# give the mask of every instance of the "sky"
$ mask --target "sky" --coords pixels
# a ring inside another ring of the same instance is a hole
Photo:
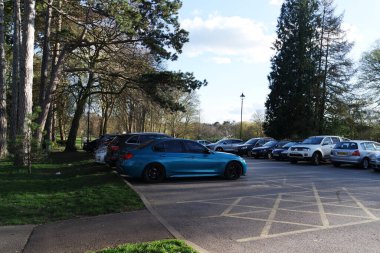
[[[182,53],[177,61],[168,63],[168,70],[192,72],[198,80],[208,80],[208,85],[197,91],[200,102],[200,118],[202,123],[210,123],[228,121],[240,122],[241,100],[240,96],[243,92],[245,96],[243,104],[243,121],[250,121],[254,113],[266,113],[264,104],[269,93],[267,77],[270,71],[270,58],[275,52],[270,48],[276,36],[275,29],[283,0],[184,0],[179,15],[181,26],[189,32],[189,42],[184,45]],[[350,56],[358,62],[362,53],[369,50],[376,40],[380,40],[380,30],[378,26],[380,22],[380,0],[335,0],[336,14],[344,13],[343,27],[347,32],[347,38],[355,44]]]

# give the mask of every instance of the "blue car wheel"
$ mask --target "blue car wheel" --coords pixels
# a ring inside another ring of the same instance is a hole
[[[157,183],[163,181],[165,177],[165,170],[163,166],[159,164],[155,163],[154,163],[146,166],[143,173],[143,177],[146,182],[153,183]]]
[[[225,169],[224,177],[229,180],[234,180],[239,179],[242,174],[243,169],[241,164],[239,162],[233,161],[229,163],[228,163]]]

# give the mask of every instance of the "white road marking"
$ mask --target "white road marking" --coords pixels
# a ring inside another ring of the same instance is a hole
[[[262,228],[261,236],[267,236],[269,233],[271,227],[273,223],[273,221],[275,217],[281,201],[282,196],[283,195],[279,194],[274,204],[270,214],[266,223],[263,229]]]
[[[223,216],[228,214],[233,208],[234,207],[242,200],[242,197],[237,198],[232,204],[231,204],[225,209],[221,215]]]
[[[326,213],[325,213],[323,205],[319,196],[319,194],[314,184],[313,184],[312,188],[313,188],[314,193],[318,208],[321,218],[322,223],[324,227],[328,227],[329,226],[329,222],[327,218]]]
[[[358,206],[362,208],[364,212],[366,212],[368,216],[372,219],[377,219],[377,217],[372,213],[355,197],[344,187],[342,189],[353,199]]]
[[[265,237],[257,236],[259,237],[251,237],[239,239],[238,238],[237,242],[246,242],[264,239],[275,238],[282,236],[293,235],[308,232],[312,232],[329,229],[332,228],[337,228],[350,226],[363,224],[370,223],[374,222],[374,220],[367,220],[365,221],[348,223],[339,225],[335,225],[327,227],[322,227],[306,229],[294,231],[287,232],[270,235],[269,235]],[[377,221],[380,220],[380,219],[377,219]]]

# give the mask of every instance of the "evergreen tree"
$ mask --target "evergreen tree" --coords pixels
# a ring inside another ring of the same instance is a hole
[[[271,91],[266,102],[266,115],[265,130],[268,135],[278,138],[288,137],[293,138],[302,138],[314,134],[339,134],[337,123],[346,123],[341,119],[347,116],[351,104],[357,101],[353,96],[350,81],[353,72],[353,63],[348,56],[353,44],[347,41],[345,32],[342,28],[343,15],[336,15],[332,0],[287,0],[283,5],[278,22],[277,31],[278,36],[274,46],[276,53],[272,60],[272,71],[268,77]]]
[[[333,0],[322,0],[320,9],[319,38],[320,44],[319,49],[318,62],[317,84],[315,98],[315,115],[316,131],[320,134],[327,134],[338,127],[339,121],[342,123],[341,119],[347,112],[349,106],[357,100],[353,94],[351,94],[352,88],[350,80],[354,73],[352,60],[348,56],[354,44],[347,41],[345,31],[342,29],[343,15],[335,15],[335,8],[333,5]]]
[[[274,44],[275,55],[271,60],[272,66],[272,70],[268,77],[270,92],[266,102],[266,117],[264,125],[266,134],[276,138],[302,138],[314,133],[313,99],[312,88],[316,82],[316,76],[317,66],[315,57],[318,49],[315,42],[317,30],[318,17],[317,13],[318,9],[318,3],[314,0],[286,0],[282,6],[280,15],[277,26],[277,38]]]

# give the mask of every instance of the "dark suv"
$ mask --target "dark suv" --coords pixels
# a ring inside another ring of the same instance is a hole
[[[235,153],[241,156],[244,155],[248,156],[251,154],[247,151],[251,151],[253,147],[254,148],[263,146],[266,143],[275,139],[265,137],[263,138],[253,138],[249,140],[242,144],[238,145],[235,146]]]

